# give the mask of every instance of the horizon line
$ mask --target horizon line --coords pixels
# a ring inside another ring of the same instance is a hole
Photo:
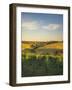
[[[62,42],[64,41],[62,40],[57,40],[45,41],[24,41],[26,40],[20,42],[54,42],[52,41],[59,42],[57,41]]]

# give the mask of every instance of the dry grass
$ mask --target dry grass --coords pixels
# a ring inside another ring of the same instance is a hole
[[[58,43],[53,43],[49,44],[45,43],[43,46],[39,46],[38,49],[44,49],[46,48],[49,49],[47,48],[51,49],[49,48],[53,49],[51,48],[58,49],[63,49],[63,42],[56,42]],[[32,48],[32,45],[35,44],[34,42],[30,43],[32,42],[25,43],[27,42],[23,42],[21,45],[22,50],[23,49],[26,48],[24,49],[28,49]],[[41,45],[42,45],[42,44],[41,43]]]
[[[59,49],[63,49],[63,43],[52,43],[54,44],[50,44],[43,46],[45,47],[41,47],[38,49],[49,48]]]
[[[25,48],[26,49],[31,48],[31,44],[22,43],[21,47],[23,48],[21,49]]]

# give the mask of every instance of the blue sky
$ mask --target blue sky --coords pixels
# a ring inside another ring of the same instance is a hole
[[[22,37],[22,41],[62,41],[63,39],[63,15],[57,14],[51,14],[37,13],[28,13],[22,12],[21,15],[21,23]]]

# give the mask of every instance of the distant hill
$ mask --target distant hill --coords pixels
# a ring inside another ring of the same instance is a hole
[[[63,49],[63,41],[54,41],[42,42],[29,41],[22,41],[22,49],[34,49],[32,48],[37,49]]]
[[[58,49],[63,49],[63,43],[62,42],[58,42],[58,44],[56,41],[55,43],[51,43],[46,45],[42,47],[39,47],[39,49],[44,49],[42,48],[46,49],[45,48]]]

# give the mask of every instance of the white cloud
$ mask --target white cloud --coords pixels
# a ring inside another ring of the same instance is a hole
[[[39,26],[38,22],[34,21],[30,21],[22,23],[22,29],[31,30],[36,30],[40,27]]]
[[[40,23],[42,22],[32,21],[26,21],[22,23],[22,30],[57,30],[62,28],[62,25],[60,24],[52,24],[44,25]]]
[[[51,24],[44,26],[41,28],[48,30],[57,30],[61,28],[63,26],[60,24]]]

